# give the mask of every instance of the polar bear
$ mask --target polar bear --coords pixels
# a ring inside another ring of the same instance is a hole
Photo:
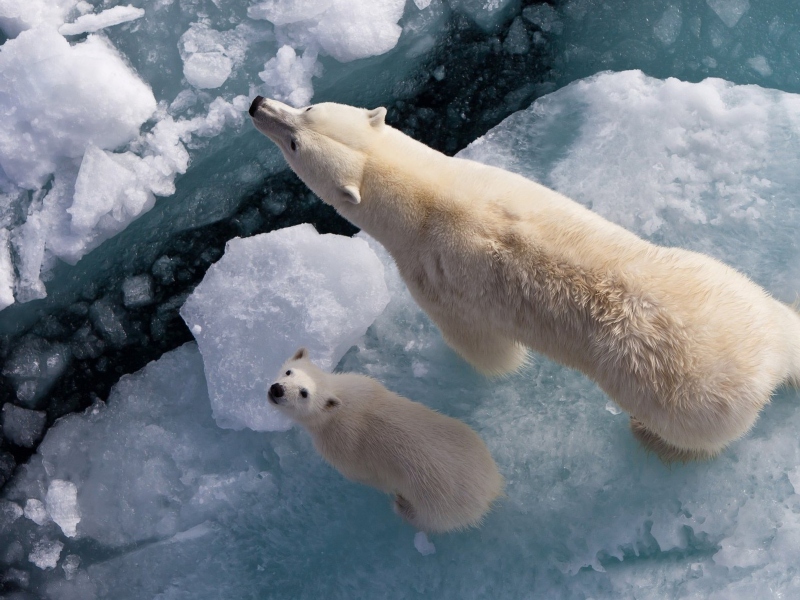
[[[347,478],[379,489],[393,495],[395,512],[419,530],[428,533],[449,531],[478,525],[493,503],[503,492],[503,480],[486,446],[477,434],[465,424],[391,392],[374,379],[353,373],[325,373],[310,361],[307,350],[300,348],[282,367],[281,374],[268,390],[269,401],[308,431],[318,452]]]
[[[632,431],[643,444],[667,461],[712,457],[749,430],[776,387],[786,382],[800,383],[800,316],[735,270],[708,256],[680,249],[655,246],[550,189],[501,169],[443,155],[385,124],[385,108],[366,110],[327,102],[298,109],[258,96],[249,109],[255,126],[277,144],[294,172],[325,202],[386,246],[414,298],[436,323],[448,344],[478,369],[492,376],[513,371],[525,362],[527,347],[589,375],[631,418]]]

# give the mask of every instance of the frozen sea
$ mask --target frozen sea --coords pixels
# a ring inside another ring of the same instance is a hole
[[[556,189],[647,239],[711,254],[745,273],[782,301],[794,302],[800,290],[800,7],[791,1],[711,0],[522,2],[510,0],[285,0],[142,0],[136,1],[0,0],[0,372],[0,595],[11,599],[288,598],[690,598],[739,599],[800,597],[800,392],[781,388],[750,433],[713,461],[666,467],[635,444],[626,417],[586,377],[539,357],[513,377],[489,380],[476,373],[445,345],[437,329],[412,301],[388,256],[376,242],[344,225],[289,175],[276,149],[247,122],[246,109],[257,92],[298,105],[321,100],[388,106],[392,124],[444,151],[512,170]],[[484,438],[507,482],[506,494],[478,530],[423,538],[393,514],[387,496],[344,479],[316,455],[307,435],[270,411],[263,393],[284,359],[302,344],[323,368],[366,373],[401,394],[465,421]]]

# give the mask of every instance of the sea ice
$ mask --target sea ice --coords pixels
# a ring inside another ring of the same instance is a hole
[[[383,310],[388,301],[381,263],[364,241],[333,235],[320,235],[308,224],[228,242],[224,257],[209,268],[204,278],[180,311],[189,328],[201,327],[196,336],[204,361],[214,417],[221,427],[239,429],[247,427],[258,431],[284,429],[290,425],[288,420],[266,403],[266,390],[281,366],[301,345],[307,348],[313,361],[329,371]]]
[[[65,545],[59,541],[53,541],[45,539],[37,543],[28,557],[29,561],[36,565],[40,569],[54,569],[57,565],[62,550]]]
[[[4,437],[16,445],[29,448],[33,446],[41,438],[46,421],[46,413],[19,407],[11,403],[5,403],[2,408],[2,432]]]
[[[63,24],[68,15],[73,11],[81,0],[0,0],[0,29],[10,38],[14,38],[21,32],[42,25],[57,27]]]
[[[749,0],[706,0],[707,3],[723,22],[727,27],[731,28],[735,27],[743,15],[749,10],[750,6]]]
[[[268,20],[275,25],[278,42],[282,45],[288,44],[295,48],[315,48],[341,62],[346,62],[386,53],[396,45],[402,30],[398,23],[403,14],[405,4],[404,0],[376,0],[366,3],[349,0],[265,0],[248,8],[248,14],[251,18]]]
[[[77,533],[77,526],[81,519],[77,503],[77,487],[74,483],[57,479],[53,479],[50,483],[45,498],[45,504],[48,515],[61,529],[64,535],[68,537],[75,537]]]
[[[140,126],[155,112],[156,102],[150,89],[126,64],[118,52],[102,37],[91,35],[83,42],[71,45],[52,28],[42,26],[24,32],[0,46],[0,108],[7,116],[0,123],[0,165],[8,177],[21,188],[39,189],[64,160],[81,158],[89,143],[104,149],[116,149],[138,136]]]
[[[126,278],[123,282],[122,287],[124,305],[129,308],[136,308],[147,305],[153,302],[153,280],[151,276],[147,274],[143,274]]]
[[[58,29],[59,33],[66,36],[71,35],[76,35],[95,32],[105,28],[132,21],[140,18],[146,13],[143,9],[135,7],[131,5],[125,6],[115,6],[96,14],[87,14],[79,16],[74,22],[61,25]]]
[[[796,239],[800,210],[793,190],[800,188],[800,170],[787,167],[796,163],[800,154],[800,96],[750,85],[737,86],[715,78],[696,83],[650,78],[638,71],[602,74],[579,81],[536,101],[528,110],[517,113],[463,151],[460,155],[516,171],[559,191],[617,223],[661,243],[675,244],[710,254],[738,268],[788,302],[794,299],[800,279],[800,251]],[[756,252],[741,240],[769,239],[769,252]],[[564,146],[563,139],[575,140]]]

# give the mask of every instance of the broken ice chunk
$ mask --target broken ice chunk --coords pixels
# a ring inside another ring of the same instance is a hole
[[[61,552],[64,546],[63,542],[57,541],[52,541],[45,539],[36,543],[31,553],[29,554],[28,559],[39,568],[44,570],[49,569],[54,569],[57,565]]]
[[[56,479],[50,483],[46,496],[45,501],[47,512],[52,520],[59,526],[66,537],[74,537],[77,533],[77,525],[81,519],[77,501],[77,486],[72,482]]]
[[[123,282],[122,287],[124,298],[123,302],[126,307],[133,308],[147,305],[153,302],[153,280],[148,274],[143,274],[126,278]]]
[[[59,27],[58,31],[63,35],[76,35],[98,31],[105,28],[135,20],[141,18],[145,13],[144,9],[129,6],[116,6],[96,14],[88,14],[80,16],[72,23],[65,24]]]
[[[41,437],[46,421],[46,412],[36,411],[16,406],[10,403],[5,403],[2,409],[2,428],[4,437],[16,445],[29,448],[33,447]]]
[[[50,519],[43,502],[35,498],[31,498],[26,501],[24,512],[24,516],[38,525],[42,525],[48,522]]]
[[[203,280],[181,309],[181,315],[195,335],[202,354],[215,419],[221,427],[239,429],[247,427],[258,431],[286,429],[291,423],[266,402],[266,390],[282,364],[300,346],[307,347],[313,360],[326,370],[331,370],[386,306],[389,298],[381,262],[365,241],[336,235],[319,235],[309,223],[243,239],[229,241],[224,256],[210,267]]]

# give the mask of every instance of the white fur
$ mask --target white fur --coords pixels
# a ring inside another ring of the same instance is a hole
[[[308,431],[318,452],[347,478],[372,486],[395,496],[395,511],[420,531],[440,532],[478,525],[494,500],[502,493],[503,481],[487,448],[475,432],[463,423],[393,393],[371,378],[355,374],[328,374],[312,364],[303,348],[285,364],[275,385],[282,386],[279,398],[270,391],[269,398],[280,409]]]
[[[440,328],[446,341],[475,367],[491,375],[516,370],[525,360],[526,346],[585,373],[633,417],[634,433],[665,459],[712,456],[748,430],[776,387],[788,381],[800,382],[800,316],[739,273],[713,258],[689,251],[653,245],[557,193],[523,177],[471,161],[444,156],[386,125],[374,112],[336,104],[319,104],[306,111],[265,99],[254,113],[254,125],[279,145],[291,167],[316,194],[388,248],[415,299]],[[345,190],[357,188],[358,202]]]

